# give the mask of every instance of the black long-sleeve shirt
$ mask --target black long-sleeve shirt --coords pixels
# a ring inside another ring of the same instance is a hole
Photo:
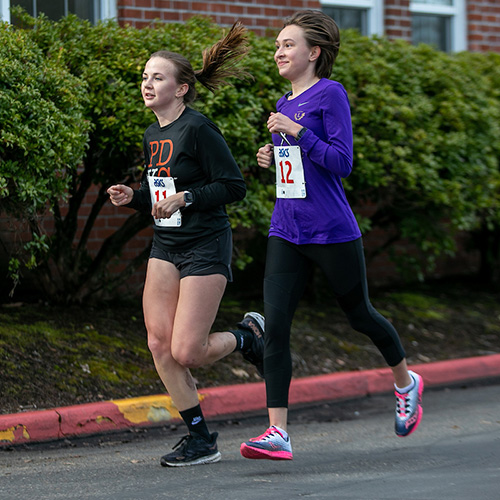
[[[144,135],[143,144],[146,163],[140,188],[134,191],[133,201],[126,206],[151,214],[152,204],[147,176],[166,177],[173,177],[177,192],[189,190],[193,193],[193,204],[182,210],[182,223],[180,227],[166,227],[154,225],[154,242],[169,251],[181,251],[198,246],[209,238],[215,237],[230,226],[228,216],[225,209],[226,204],[244,199],[246,192],[246,186],[239,168],[230,151],[220,131],[213,122],[199,112],[187,107],[181,116],[169,125],[161,128],[157,121],[147,129]]]

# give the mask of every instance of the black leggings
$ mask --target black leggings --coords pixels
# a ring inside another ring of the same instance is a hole
[[[361,238],[351,242],[323,245],[314,244],[296,245],[274,236],[269,238],[264,283],[264,308],[266,324],[264,367],[267,396],[267,407],[272,408],[288,407],[288,394],[292,371],[290,344],[291,323],[299,301],[303,293],[312,264],[316,262],[325,274],[339,304],[346,315],[352,328],[368,336],[379,350],[389,366],[396,366],[406,357],[396,329],[383,316],[374,309],[369,300],[365,263]]]

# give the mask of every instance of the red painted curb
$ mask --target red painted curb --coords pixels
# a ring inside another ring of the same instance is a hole
[[[0,446],[5,446],[54,440],[71,437],[96,434],[136,427],[159,425],[179,421],[180,417],[168,395],[160,395],[79,405],[54,409],[5,415],[0,415]],[[354,372],[342,372],[293,380],[290,389],[290,405],[316,402],[352,399],[393,390],[393,379],[389,368]],[[198,392],[206,419],[265,410],[265,386],[263,382],[202,389]],[[427,387],[491,378],[500,377],[500,354],[468,358],[416,365],[411,367],[422,376]]]
[[[129,423],[119,411],[117,406],[112,401],[91,404],[92,403],[75,406],[65,407],[59,408],[57,411],[60,417],[59,434],[63,437],[70,436],[76,434],[91,434],[104,432],[129,427]]]
[[[36,442],[59,438],[59,417],[56,410],[44,410],[42,411],[30,412],[0,416],[0,446],[5,445],[27,442]]]

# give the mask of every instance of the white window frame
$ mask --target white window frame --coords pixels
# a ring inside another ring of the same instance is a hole
[[[384,0],[320,0],[322,6],[353,8],[365,9],[367,12],[367,24],[368,36],[375,35],[384,35]]]
[[[115,19],[117,16],[117,9],[116,0],[100,0],[100,12],[97,13],[100,20],[111,19]],[[11,0],[0,0],[0,21],[11,22],[10,13],[10,6]]]
[[[99,20],[113,19],[117,19],[117,0],[101,0],[100,7],[100,13]]]
[[[466,0],[453,0],[453,6],[445,5],[422,3],[415,1],[410,1],[410,14],[426,14],[444,16],[450,18],[450,48],[451,52],[458,52],[467,50],[467,27],[466,4]]]
[[[10,4],[10,0],[0,0],[0,21],[5,21],[10,23],[10,10],[9,12]]]

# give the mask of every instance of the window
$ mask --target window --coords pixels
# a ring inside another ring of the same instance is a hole
[[[357,29],[360,33],[365,35],[367,34],[366,17],[366,10],[362,9],[358,9],[338,7],[324,6],[322,10],[326,14],[334,19],[339,27],[343,29],[348,28],[352,28]]]
[[[0,21],[6,21],[10,22],[9,4],[10,4],[9,0],[0,0]]]
[[[465,0],[411,0],[410,7],[412,26],[412,41],[414,44],[425,43],[432,45],[438,49],[448,52],[453,52],[466,50],[467,46],[466,40],[467,36],[466,25]]]
[[[451,50],[450,35],[450,18],[447,16],[437,16],[421,14],[412,14],[412,40],[413,44],[424,43],[431,45],[440,50],[448,52]]]
[[[321,0],[322,10],[328,15],[333,18],[341,29],[353,28],[359,30],[361,34],[369,36],[375,34],[383,34],[383,0]]]
[[[414,0],[414,3],[426,4],[443,5],[453,5],[453,0]]]
[[[116,0],[0,0],[0,19],[6,21],[11,22],[9,9],[11,6],[18,5],[25,9],[29,14],[35,17],[43,12],[48,17],[53,20],[57,20],[66,15],[72,13],[84,19],[87,19],[94,23],[102,19],[111,18],[116,17]]]

